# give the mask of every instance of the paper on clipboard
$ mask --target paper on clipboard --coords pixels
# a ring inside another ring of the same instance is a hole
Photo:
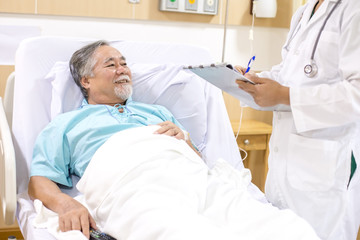
[[[203,65],[195,66],[188,66],[183,69],[187,69],[192,72],[219,88],[240,100],[242,104],[243,104],[257,110],[270,111],[275,111],[273,110],[282,111],[290,111],[290,107],[285,105],[278,105],[270,107],[261,107],[256,104],[252,96],[239,88],[235,81],[240,80],[254,84],[252,81],[244,77],[242,74],[235,70],[233,68],[230,64],[223,63],[219,64]]]

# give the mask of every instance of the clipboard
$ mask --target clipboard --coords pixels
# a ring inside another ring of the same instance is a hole
[[[184,69],[188,69],[204,79],[215,85],[221,85],[221,86],[226,83],[224,81],[231,80],[241,80],[249,83],[255,85],[255,83],[246,77],[235,69],[233,67],[231,64],[223,63],[219,63],[221,64],[200,65],[196,66],[190,66],[184,67]],[[219,80],[224,79],[223,81]]]
[[[193,66],[186,66],[183,68],[194,73],[205,80],[236,98],[240,100],[242,105],[248,106],[252,108],[257,110],[268,111],[290,111],[290,106],[280,104],[275,106],[269,107],[261,107],[256,104],[252,96],[248,93],[244,91],[239,88],[235,81],[240,80],[247,82],[251,84],[255,84],[254,82],[247,78],[243,76],[243,74],[234,69],[231,64],[223,63],[218,64],[214,64]]]

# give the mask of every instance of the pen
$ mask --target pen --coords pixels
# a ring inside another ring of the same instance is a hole
[[[246,71],[245,70],[245,74],[249,72],[253,63],[255,59],[255,55],[249,60]]]

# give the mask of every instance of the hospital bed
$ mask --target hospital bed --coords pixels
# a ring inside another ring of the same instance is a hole
[[[4,179],[1,183],[3,189],[1,193],[6,222],[10,224],[13,220],[15,214],[24,238],[28,240],[54,239],[46,230],[35,228],[32,223],[36,214],[33,205],[27,194],[27,187],[34,142],[39,132],[58,114],[74,109],[79,106],[82,96],[70,77],[68,66],[68,61],[73,52],[94,39],[85,39],[61,37],[37,37],[24,40],[20,45],[17,51],[16,58],[15,73],[10,76],[6,91],[4,111],[1,103],[0,116],[2,148],[4,157],[0,161],[5,162],[6,167],[2,167]],[[182,69],[183,65],[209,64],[214,61],[208,50],[198,46],[182,44],[147,42],[135,41],[109,41],[125,56],[133,74],[134,92],[133,99],[142,102],[158,104],[166,106],[189,132],[192,139],[201,152],[207,164],[212,167],[216,159],[220,157],[231,163],[234,167],[241,169],[243,165],[228,117],[221,91],[195,75]],[[75,188],[62,190],[74,197],[78,194]],[[256,197],[262,197],[257,188],[251,185],[251,190]],[[11,131],[4,116],[6,111],[9,124],[13,126]],[[16,158],[16,174],[15,171],[15,156]]]

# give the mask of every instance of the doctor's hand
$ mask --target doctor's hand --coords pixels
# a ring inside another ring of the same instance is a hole
[[[96,224],[94,220],[88,211],[89,210],[76,200],[70,197],[63,202],[61,209],[58,213],[59,217],[59,226],[61,231],[64,232],[72,230],[78,230],[82,232],[89,240],[90,236],[90,227],[97,229]]]
[[[239,80],[236,80],[236,82],[240,88],[248,93],[253,96],[254,100],[259,106],[264,107],[275,106],[273,105],[281,104],[290,105],[289,88],[284,86],[273,80],[266,78],[262,78],[258,77],[255,73],[248,73],[244,76],[257,84],[255,85]]]
[[[237,65],[234,67],[238,72],[239,72],[244,75],[245,75],[246,70],[247,69],[241,66]]]
[[[180,140],[185,140],[184,132],[176,125],[172,122],[170,121],[166,121],[158,124],[156,125],[162,126],[154,133],[159,134],[164,134],[170,136],[172,136]]]
[[[246,70],[246,68],[238,65],[234,66],[235,69],[236,70],[242,74],[243,75],[247,74],[246,73],[247,68]],[[247,73],[251,73],[255,74],[255,72],[251,70]]]

